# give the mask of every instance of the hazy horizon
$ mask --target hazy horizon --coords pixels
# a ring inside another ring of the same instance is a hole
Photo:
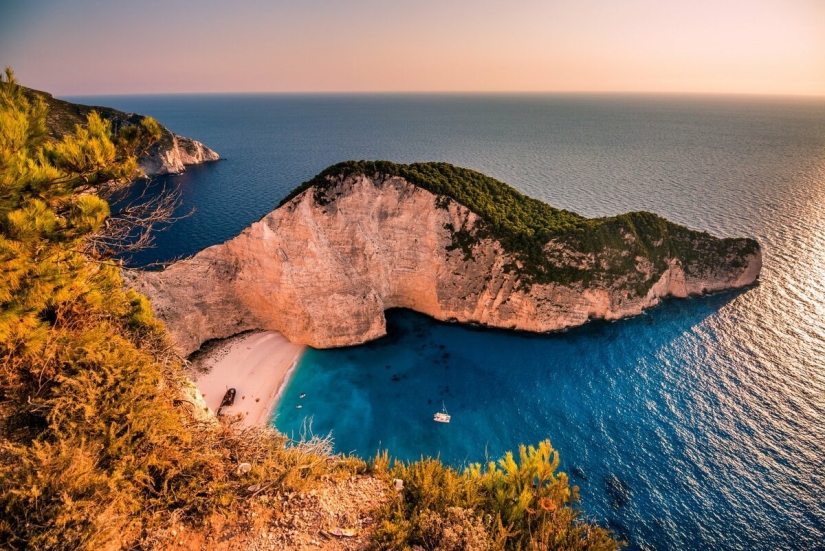
[[[619,4],[606,0],[569,1],[516,0],[504,6],[491,0],[423,1],[408,6],[370,0],[311,0],[297,4],[281,1],[247,0],[230,5],[214,0],[147,1],[132,4],[85,0],[74,2],[7,0],[0,9],[0,64],[11,66],[23,84],[61,96],[228,93],[599,93],[804,96],[825,97],[825,3],[814,0],[697,0],[689,5],[651,0],[629,0]]]
[[[337,90],[323,91],[307,90],[285,91],[245,91],[241,90],[212,92],[187,91],[181,92],[144,92],[57,94],[42,89],[38,90],[49,93],[58,98],[87,98],[163,96],[265,96],[269,95],[278,96],[426,96],[530,96],[645,96],[668,97],[725,98],[774,98],[825,99],[825,94],[740,92],[693,92],[636,90],[620,91],[567,90],[561,91],[548,90],[544,91],[451,90],[391,91],[355,91]]]

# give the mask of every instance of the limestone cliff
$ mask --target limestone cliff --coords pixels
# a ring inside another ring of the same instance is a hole
[[[201,142],[170,133],[164,128],[164,134],[159,142],[153,145],[146,154],[138,159],[138,164],[147,176],[151,176],[167,174],[175,174],[183,172],[186,166],[220,160],[219,154],[205,146]]]
[[[590,220],[538,203],[536,218],[549,211],[549,221],[567,220],[530,241],[506,232],[507,224],[492,223],[449,194],[437,194],[412,167],[425,167],[437,174],[485,176],[446,165],[391,165],[382,172],[372,172],[376,165],[332,168],[288,198],[280,207],[227,242],[206,249],[159,272],[127,272],[127,282],[150,298],[157,315],[166,323],[182,353],[189,354],[209,339],[226,337],[248,329],[277,330],[293,341],[321,348],[353,345],[383,336],[386,330],[384,310],[397,307],[409,308],[440,319],[537,332],[554,331],[583,324],[593,318],[611,320],[636,315],[668,296],[683,297],[741,287],[756,282],[761,268],[761,250],[752,239],[721,239],[685,228],[648,213],[634,213],[620,217]],[[500,202],[475,210],[493,212],[513,194],[518,202],[529,200],[498,181],[499,188],[482,188]],[[541,258],[536,259],[533,243],[539,243]],[[512,212],[506,211],[504,219],[513,220]]]
[[[138,159],[138,164],[146,176],[151,176],[182,173],[186,166],[220,160],[219,154],[195,140],[174,134],[162,126],[160,140],[151,147],[147,153]],[[60,100],[45,92],[28,89],[27,93],[32,97],[41,97],[49,107],[47,123],[51,138],[58,139],[74,131],[75,125],[84,124],[89,113],[96,111],[105,119],[110,120],[114,134],[126,126],[139,125],[145,116],[132,113],[127,113],[107,107],[82,105]]]

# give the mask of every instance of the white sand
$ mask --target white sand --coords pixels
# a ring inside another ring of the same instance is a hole
[[[269,421],[288,376],[300,358],[305,346],[292,343],[278,332],[258,332],[229,339],[197,361],[196,366],[199,370],[208,370],[208,372],[194,375],[194,382],[211,410],[216,412],[226,391],[230,388],[236,388],[236,398],[232,408],[225,408],[224,412],[229,415],[242,414],[244,426],[264,424]]]

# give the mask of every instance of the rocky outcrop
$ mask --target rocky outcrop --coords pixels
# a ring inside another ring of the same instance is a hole
[[[564,281],[526,282],[521,259],[488,233],[480,216],[456,200],[433,193],[398,176],[354,174],[333,178],[322,196],[310,186],[233,239],[207,249],[160,272],[126,272],[128,284],[147,295],[184,355],[192,352],[208,339],[227,337],[249,329],[277,330],[294,342],[321,348],[355,345],[386,334],[385,309],[406,307],[439,319],[536,332],[554,331],[580,325],[594,318],[610,320],[637,315],[669,296],[683,297],[747,286],[758,279],[762,253],[753,239],[719,239],[683,228],[695,254],[666,257],[666,263],[636,255],[633,274],[603,273]],[[639,236],[626,232],[619,236],[627,248],[594,254],[578,251],[560,237],[549,241],[544,248],[549,257],[580,266],[612,266],[604,259],[627,257]],[[456,246],[456,235],[476,235],[471,245]]]
[[[138,159],[138,165],[148,177],[169,174],[183,173],[185,166],[220,160],[219,154],[195,140],[174,134],[161,125],[161,138],[146,153]],[[96,111],[105,119],[110,121],[115,134],[127,126],[139,125],[145,117],[139,114],[127,113],[107,107],[77,104],[58,99],[45,92],[27,89],[28,96],[41,98],[48,104],[47,127],[52,138],[60,139],[65,135],[73,132],[76,125],[84,125],[91,111]]]
[[[220,160],[219,154],[205,146],[199,141],[169,133],[163,140],[152,146],[146,154],[138,159],[138,165],[147,176],[181,173],[185,170],[185,166],[199,164],[207,162]]]

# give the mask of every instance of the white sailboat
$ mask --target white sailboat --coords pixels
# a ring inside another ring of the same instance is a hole
[[[442,402],[443,408],[442,412],[438,412],[434,414],[434,421],[444,423],[449,423],[451,418],[446,409],[446,406]]]

